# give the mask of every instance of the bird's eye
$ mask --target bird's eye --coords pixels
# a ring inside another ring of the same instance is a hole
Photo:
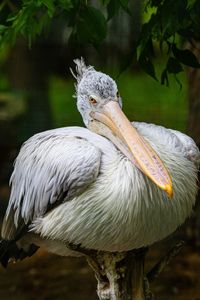
[[[120,95],[118,91],[117,91],[116,95],[117,97],[118,99]]]
[[[89,100],[90,103],[95,104],[97,103],[96,99],[92,97],[90,97]]]

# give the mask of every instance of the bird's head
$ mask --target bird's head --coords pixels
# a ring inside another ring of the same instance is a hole
[[[111,140],[120,151],[126,156],[147,176],[157,185],[162,189],[165,190],[169,197],[172,197],[172,184],[170,176],[160,158],[147,141],[140,135],[127,118],[121,109],[122,105],[122,101],[115,81],[109,76],[103,73],[97,71],[91,66],[86,67],[83,58],[74,60],[76,67],[77,76],[72,72],[77,81],[76,87],[77,107],[83,118],[85,125],[91,130]]]
[[[113,101],[117,102],[121,105],[121,99],[119,95],[116,83],[111,77],[101,72],[97,72],[92,66],[87,67],[82,59],[76,59],[75,62],[77,67],[76,68],[77,73],[76,77],[77,81],[76,87],[77,107],[82,116],[84,122],[87,127],[90,127],[90,123],[94,121],[93,113],[99,113],[103,112],[105,106],[108,102]]]

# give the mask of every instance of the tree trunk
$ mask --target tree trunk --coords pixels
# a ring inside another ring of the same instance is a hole
[[[200,87],[199,89],[200,81],[200,69],[188,68],[187,70],[188,86],[189,84],[188,94],[189,112],[188,117],[187,128],[187,132],[194,140],[200,149]],[[197,247],[200,247],[200,220],[199,216],[200,208],[200,192],[197,197],[196,207],[195,207],[193,216],[189,224],[186,229],[186,233],[188,238],[191,243]],[[200,63],[200,41],[193,41],[192,44],[188,43],[186,47],[194,53]]]
[[[51,128],[52,124],[52,119],[50,106],[49,102],[48,91],[48,81],[49,71],[48,62],[50,66],[49,56],[47,55],[48,49],[46,41],[40,41],[36,43],[32,46],[31,51],[28,47],[27,42],[22,39],[19,39],[11,51],[7,64],[7,67],[9,78],[12,88],[15,92],[22,93],[26,96],[26,105],[27,109],[23,129],[23,139],[25,139],[37,132]],[[51,47],[49,46],[49,52]]]
[[[135,250],[124,253],[118,253],[100,252],[92,257],[88,257],[88,262],[94,271],[98,282],[97,289],[97,293],[100,300],[145,300],[144,283],[144,260],[146,251],[144,248],[139,250]]]
[[[188,90],[189,109],[188,122],[187,126],[189,135],[194,139],[198,146],[200,146],[200,87],[199,89],[200,81],[200,69],[188,68],[187,74],[188,76],[189,92]],[[194,41],[192,46],[192,44],[191,44],[186,48],[188,48],[194,53],[200,63],[200,42]]]

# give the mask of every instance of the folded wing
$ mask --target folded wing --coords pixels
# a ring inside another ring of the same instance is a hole
[[[101,155],[101,151],[82,137],[68,135],[68,131],[63,128],[59,130],[52,130],[38,134],[29,139],[22,147],[16,160],[13,173],[11,177],[11,193],[9,203],[2,227],[2,237],[8,240],[20,238],[26,228],[35,218],[43,216],[47,212],[59,204],[64,201],[68,201],[85,191],[89,185],[95,181],[99,172]]]

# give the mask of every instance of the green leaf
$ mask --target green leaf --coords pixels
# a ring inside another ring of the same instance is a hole
[[[111,0],[101,0],[102,4],[106,6],[108,5]]]
[[[187,0],[187,3],[188,7],[192,7],[196,2],[196,0]]]
[[[168,74],[166,69],[162,72],[161,77],[161,84],[164,85],[169,86]]]
[[[183,69],[180,62],[175,58],[173,57],[169,57],[166,68],[167,68],[167,70],[169,73],[176,74],[182,71],[183,71]]]
[[[55,8],[54,4],[52,0],[40,0],[38,1],[40,5],[41,4],[42,4],[47,7],[49,17],[50,17],[52,18],[54,14],[55,10]]]
[[[122,7],[123,6],[125,8],[127,8],[129,3],[129,0],[119,0]]]
[[[109,20],[113,18],[118,12],[120,8],[120,2],[115,0],[111,0],[107,6],[107,19]]]
[[[146,56],[150,57],[151,55],[153,58],[154,54],[154,50],[153,43],[151,36],[147,36],[149,35],[147,34],[145,35],[144,35],[142,39],[139,42],[137,48],[137,59],[139,60],[140,57],[144,57]]]
[[[196,2],[190,12],[191,18],[195,25],[196,24],[198,26],[197,31],[200,32],[200,27],[199,29],[200,23],[200,2]]]
[[[8,27],[4,25],[0,24],[0,34],[2,34]]]
[[[76,33],[78,38],[80,42],[90,42],[97,46],[106,36],[107,30],[107,24],[106,20],[104,16],[100,11],[95,8],[91,6],[87,6],[82,9],[80,14],[79,19],[76,25]]]
[[[151,61],[149,57],[145,56],[140,56],[139,61],[139,62],[141,66],[145,72],[156,80],[157,80],[156,73],[155,75],[155,70],[154,66]]]
[[[119,68],[119,75],[118,73],[117,78],[126,70],[128,69],[128,66],[129,68],[134,59],[136,59],[136,48],[134,48],[134,50],[127,55],[122,56],[122,57]]]
[[[3,9],[6,4],[6,2],[4,0],[0,5],[0,11],[3,10]]]
[[[58,2],[61,9],[64,10],[68,10],[72,8],[73,6],[73,2],[75,1],[69,0],[59,0],[59,2]]]
[[[181,28],[185,28],[183,27],[187,26],[188,20],[188,12],[186,8],[187,8],[187,1],[185,0],[175,0],[177,1],[171,0],[166,0],[168,1],[164,1],[163,5],[161,6],[159,10],[161,23],[161,28],[162,35],[165,39],[171,36],[174,36],[175,32],[176,32]]]
[[[126,11],[130,16],[131,14],[130,10],[128,6],[129,2],[129,0],[119,0],[120,4],[124,11]]]
[[[174,43],[172,46],[172,51],[175,57],[176,57],[178,61],[188,66],[196,68],[200,68],[200,65],[196,57],[191,51],[187,49],[183,50],[178,49]]]
[[[162,4],[163,0],[149,0],[147,4],[148,5],[151,7],[156,7]]]

